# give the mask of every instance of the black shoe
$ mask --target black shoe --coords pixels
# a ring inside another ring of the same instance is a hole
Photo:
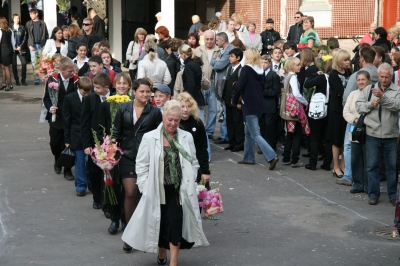
[[[213,139],[214,142],[218,140],[222,140],[222,138],[220,137],[216,138]]]
[[[229,143],[225,140],[221,138],[222,139],[216,140],[213,142],[216,144],[225,144]]]
[[[19,86],[21,85],[19,81],[20,80],[16,80],[16,85]]]
[[[123,248],[124,252],[128,253],[132,251],[132,247],[126,243],[124,242]]]
[[[86,192],[82,190],[80,191],[78,191],[76,192],[77,196],[81,197],[85,196]]]
[[[352,188],[350,191],[350,193],[355,194],[359,193],[363,193],[365,191],[358,189]]]
[[[22,80],[21,82],[23,86],[27,86],[27,82],[26,84],[25,80]]]
[[[5,84],[4,83],[0,89],[1,90],[3,90],[7,88],[7,85]]]
[[[67,170],[67,172],[64,168],[64,178],[69,181],[73,181],[74,179],[74,177],[71,171],[72,170]]]
[[[109,233],[113,235],[117,233],[119,226],[119,222],[112,222],[109,227],[108,230]]]
[[[310,157],[310,153],[305,153],[307,154],[302,154],[302,157]]]
[[[121,221],[121,227],[122,231],[124,231],[126,227],[126,223]]]
[[[35,80],[34,85],[39,85],[41,83],[37,81],[36,82]]]
[[[92,188],[91,184],[88,184],[88,189],[91,193],[92,192]]]
[[[257,154],[263,154],[261,150],[259,150],[258,149]]]
[[[57,163],[54,163],[54,170],[56,174],[60,174],[62,171],[62,167],[58,166]]]
[[[234,148],[234,146],[227,146],[229,147],[225,147],[224,150],[233,150]]]
[[[323,164],[319,167],[322,169],[327,170],[325,171],[330,171],[331,170],[330,166],[327,166]]]
[[[316,166],[314,165],[307,164],[306,166],[305,164],[305,168],[310,170],[314,170],[315,171],[316,170]]]
[[[242,148],[235,148],[230,151],[232,152],[236,152],[243,151],[244,150],[243,146]]]
[[[213,139],[213,135],[208,135],[208,139]]]
[[[101,209],[101,204],[96,202],[93,202],[93,208],[96,209]]]
[[[269,170],[273,170],[276,166],[277,162],[279,161],[279,157],[278,156],[276,157],[272,160],[268,163],[270,163]]]
[[[109,211],[105,211],[104,214],[107,219],[111,219],[111,213]]]

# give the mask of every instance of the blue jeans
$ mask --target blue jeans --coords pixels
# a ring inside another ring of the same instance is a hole
[[[372,137],[367,135],[365,144],[366,150],[368,181],[368,194],[369,198],[374,198],[379,199],[380,195],[380,177],[379,172],[381,156],[383,155],[385,160],[386,170],[387,188],[389,199],[391,200],[396,198],[396,192],[397,188],[396,177],[397,141],[397,138],[389,138],[383,139]]]
[[[35,68],[36,64],[35,63],[37,60],[41,60],[42,54],[42,46],[39,44],[35,44],[32,46],[36,49],[34,51],[30,50],[29,49],[31,58],[33,72],[33,76],[34,82],[40,82],[40,80],[39,75],[35,72]]]
[[[348,181],[352,182],[352,176],[351,157],[352,159],[351,146],[352,148],[351,142],[349,138],[350,132],[349,133],[349,128],[351,124],[348,123],[346,129],[344,140],[344,153],[345,167],[344,174],[343,178]]]
[[[256,142],[260,148],[266,161],[269,162],[274,159],[277,155],[275,151],[271,147],[261,135],[259,127],[259,117],[255,115],[249,115],[244,117],[245,123],[245,131],[244,154],[244,162],[255,163],[254,143]]]
[[[223,107],[224,113],[224,120],[221,124],[220,122],[220,137],[225,140],[228,141],[227,127],[226,122],[226,106],[221,107],[221,102],[217,101],[218,108],[217,109],[218,115],[221,111]]]
[[[355,189],[361,190],[367,192],[368,192],[368,177],[366,167],[366,155],[365,144],[357,143],[352,141],[351,146],[351,154],[352,176],[353,182],[352,187]]]
[[[214,133],[215,128],[216,124],[217,108],[217,100],[214,91],[214,86],[212,85],[209,89],[204,91],[204,97],[205,101],[208,106],[208,113],[206,121],[205,128],[207,135],[213,135]]]
[[[75,184],[76,192],[81,191],[86,191],[89,181],[86,165],[86,159],[87,155],[85,154],[83,150],[74,150],[75,154]]]
[[[208,153],[209,161],[211,161],[211,149],[208,137],[207,138],[207,149]],[[204,125],[204,107],[199,107],[200,115],[200,117]]]

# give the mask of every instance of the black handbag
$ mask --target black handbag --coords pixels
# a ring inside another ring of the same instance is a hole
[[[352,132],[352,141],[357,141],[362,144],[364,144],[366,139],[366,126],[364,123],[365,116],[368,114],[364,114],[359,117],[355,126]],[[372,94],[372,90],[371,88],[368,98],[368,102],[370,101]]]
[[[62,152],[57,162],[57,165],[61,167],[70,168],[72,168],[75,164],[75,154],[70,147],[66,147]]]
[[[125,68],[129,68],[130,63],[128,59],[126,59],[123,64],[124,69]]]

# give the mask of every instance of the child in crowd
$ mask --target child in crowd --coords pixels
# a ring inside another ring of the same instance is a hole
[[[99,42],[99,47],[100,53],[104,51],[110,52],[109,53],[111,58],[112,63],[110,64],[115,68],[113,69],[118,68],[120,70],[121,68],[121,63],[117,60],[111,56],[111,48],[109,42],[104,40],[104,41]],[[123,71],[117,71],[115,71],[119,73]]]
[[[279,71],[279,69],[283,68],[282,63],[281,65],[281,60],[283,56],[281,48],[279,48],[275,47],[272,52],[271,58],[272,58],[271,70],[275,71],[275,72]]]
[[[98,56],[100,53],[101,52],[99,48],[99,43],[101,42],[98,42],[94,44],[91,51],[91,55],[94,56]]]
[[[112,85],[114,81],[114,74],[115,74],[113,70],[109,70],[105,68],[102,60],[100,56],[92,56],[89,60],[89,66],[90,70],[86,73],[83,75],[89,77],[90,79],[94,79],[99,73],[103,73],[107,74],[110,78],[110,82],[109,88],[112,88]]]
[[[161,84],[154,88],[154,100],[155,104],[161,111],[163,114],[163,107],[166,102],[171,99],[171,92],[170,88],[166,85],[165,84]]]
[[[115,66],[115,62],[114,64],[115,59],[114,59],[109,51],[103,50],[100,54],[99,56],[102,58],[104,67],[108,70],[110,71],[112,70],[117,73],[121,73],[122,71],[119,67]]]
[[[82,76],[89,71],[89,63],[88,65],[89,60],[86,55],[87,53],[87,45],[84,43],[78,43],[76,46],[76,51],[77,55],[73,60],[73,61],[77,66],[79,70],[78,73],[79,76]]]

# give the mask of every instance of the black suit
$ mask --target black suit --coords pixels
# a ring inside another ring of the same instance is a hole
[[[245,138],[244,129],[243,116],[242,111],[237,108],[236,105],[232,105],[231,102],[232,97],[234,88],[234,83],[238,81],[239,77],[239,72],[241,69],[241,65],[239,65],[232,74],[232,66],[228,67],[226,79],[225,86],[223,90],[222,99],[225,103],[226,107],[226,116],[227,132],[229,141],[229,145],[237,149],[243,149],[244,145],[244,136]]]
[[[275,119],[277,111],[278,105],[278,98],[280,94],[280,90],[281,86],[279,76],[273,71],[269,70],[269,71],[265,77],[265,82],[263,94],[265,106],[264,112],[259,120],[260,130],[262,136],[275,151],[276,149],[277,140],[276,136]]]
[[[81,139],[81,125],[80,127],[81,120],[81,116],[83,104],[78,94],[80,92],[76,92],[70,94],[65,97],[63,105],[63,117],[64,139],[65,143],[69,143],[71,148],[75,150],[83,150]]]
[[[49,90],[55,90],[48,87],[49,83],[58,82],[59,86],[58,91],[58,98],[56,115],[57,115],[55,122],[52,122],[52,115],[49,111],[46,118],[49,122],[50,148],[55,158],[56,163],[64,147],[64,141],[63,118],[63,114],[62,109],[65,96],[71,93],[76,91],[76,87],[74,83],[74,79],[70,78],[68,83],[68,87],[66,90],[60,73],[56,79],[52,77],[47,80],[45,87],[45,95],[43,99],[43,103],[48,111],[53,105],[50,97]]]

